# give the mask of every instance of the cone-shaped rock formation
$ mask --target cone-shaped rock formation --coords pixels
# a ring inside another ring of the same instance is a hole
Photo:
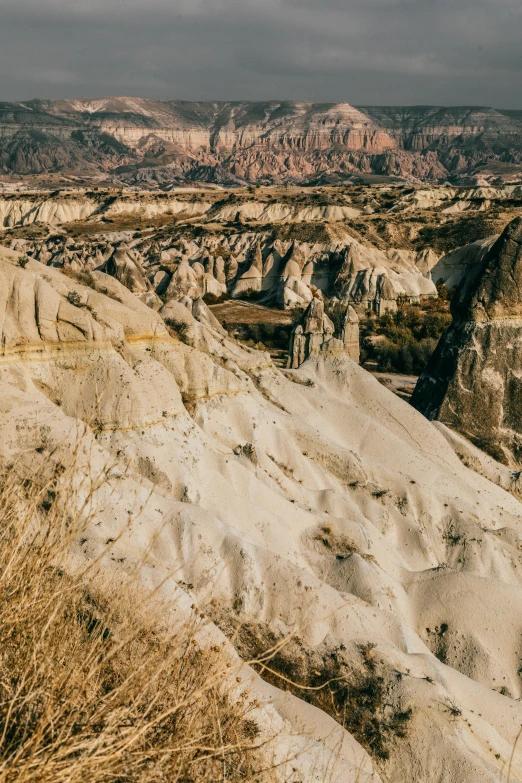
[[[437,419],[460,432],[496,458],[512,466],[522,465],[522,218],[518,217],[508,226],[483,259],[461,283],[452,301],[453,324],[445,331],[428,366],[418,382],[411,403],[430,419]]]

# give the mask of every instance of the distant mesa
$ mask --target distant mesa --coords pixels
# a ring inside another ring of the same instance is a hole
[[[512,181],[520,181],[522,168],[522,115],[483,107],[354,107],[346,103],[319,103],[280,101],[258,102],[194,102],[117,97],[85,100],[40,100],[0,103],[0,173],[26,175],[57,173],[74,176],[98,173],[108,181],[132,184],[165,186],[185,182],[202,182],[222,184],[335,182],[359,175],[397,178],[417,182],[452,182],[466,184]]]

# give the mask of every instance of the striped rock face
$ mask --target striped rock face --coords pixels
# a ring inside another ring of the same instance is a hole
[[[120,97],[94,100],[67,100],[0,103],[0,170],[23,175],[58,172],[114,174],[128,183],[202,181],[222,184],[299,182],[306,183],[323,176],[345,178],[354,174],[392,175],[418,182],[445,182],[452,176],[463,181],[470,176],[495,179],[504,174],[510,182],[520,176],[522,169],[522,123],[517,112],[503,112],[481,107],[353,107],[346,103],[266,102],[203,102],[163,101]]]

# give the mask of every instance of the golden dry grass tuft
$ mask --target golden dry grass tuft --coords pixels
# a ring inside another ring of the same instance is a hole
[[[199,781],[264,781],[262,740],[252,716],[253,704],[233,694],[226,682],[227,663],[223,646],[204,647],[197,643],[199,613],[175,632],[163,626],[149,605],[128,590],[126,600],[100,587],[100,568],[91,565],[80,572],[66,567],[71,544],[85,523],[85,514],[78,510],[78,498],[71,502],[70,475],[56,473],[44,484],[34,478],[21,480],[13,467],[0,475],[0,783],[163,783],[195,783]]]

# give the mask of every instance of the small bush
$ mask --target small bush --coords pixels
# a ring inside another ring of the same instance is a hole
[[[432,355],[443,332],[451,322],[451,315],[449,311],[449,295],[444,286],[439,286],[439,298],[435,300],[428,300],[419,305],[404,304],[394,313],[388,313],[376,318],[370,314],[361,321],[362,348],[361,355],[362,362],[371,361],[376,362],[380,371],[418,375],[422,373]]]
[[[385,671],[375,652],[375,645],[370,643],[359,648],[361,660],[348,662],[341,648],[321,654],[304,647],[297,636],[289,640],[279,640],[268,631],[266,639],[260,640],[260,629],[242,624],[236,643],[243,655],[255,657],[259,649],[266,650],[271,644],[273,652],[265,658],[265,663],[254,664],[263,678],[275,686],[291,692],[299,698],[319,708],[331,716],[342,726],[350,732],[375,760],[385,760],[389,758],[391,748],[396,741],[406,737],[412,713],[410,708],[403,709],[393,698],[390,677]]]
[[[44,484],[32,478],[20,479],[14,469],[1,476],[0,503],[0,758],[0,783],[162,783],[225,780],[235,782],[256,780],[260,764],[258,729],[250,714],[253,705],[245,698],[232,697],[224,678],[227,664],[221,647],[203,648],[196,641],[201,615],[195,610],[190,621],[174,631],[164,627],[156,609],[126,582],[123,590],[105,589],[93,567],[78,574],[64,570],[72,540],[87,541],[81,534],[84,523],[66,496],[72,483],[72,474],[56,473]]]
[[[227,294],[221,294],[219,297],[214,294],[210,293],[206,293],[203,298],[204,302],[208,305],[220,304],[230,300],[232,298]]]
[[[73,305],[77,307],[81,307],[83,304],[82,300],[78,292],[74,291],[69,291],[67,294],[67,298],[69,302]]]
[[[421,375],[437,345],[437,340],[427,339],[415,342],[412,338],[395,343],[387,340],[377,345],[373,351],[373,356],[381,371],[403,373],[409,375]]]
[[[266,291],[259,291],[252,289],[248,289],[241,294],[241,299],[245,301],[257,302],[261,300],[266,297]]]

